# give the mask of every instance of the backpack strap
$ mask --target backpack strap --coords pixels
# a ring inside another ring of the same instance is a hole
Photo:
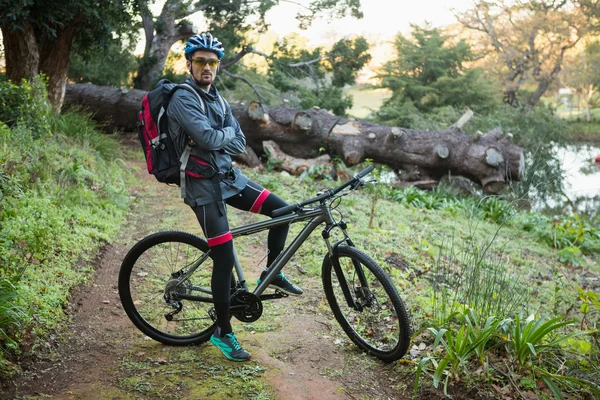
[[[217,94],[217,96],[221,106],[223,114],[222,114],[224,119],[225,118],[226,112],[226,107],[225,102],[223,98],[220,94]]]
[[[202,113],[206,115],[206,106],[203,99],[201,97],[195,89],[190,85],[186,83],[183,83],[178,86],[181,87],[195,94],[199,101]]]
[[[185,172],[189,159],[192,149],[190,145],[186,145],[186,146],[180,158],[180,181],[181,197],[185,199],[186,193]],[[201,97],[191,85],[184,83],[176,86],[173,90],[173,92],[178,89],[181,88],[193,93],[197,97],[202,113],[206,115],[206,107],[204,102]]]
[[[186,146],[180,158],[180,179],[181,197],[184,198],[186,197],[186,193],[185,172],[190,155],[192,149],[190,145],[186,145]]]
[[[204,101],[195,89],[190,85],[186,83],[183,83],[178,86],[183,87],[196,95],[200,103],[201,110],[206,116],[206,107]],[[221,107],[223,119],[225,117],[226,113],[226,106],[225,101],[221,95],[217,93],[217,98]]]

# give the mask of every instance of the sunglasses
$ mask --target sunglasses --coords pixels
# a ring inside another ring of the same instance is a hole
[[[217,59],[195,58],[191,60],[194,64],[200,67],[204,67],[207,63],[208,64],[210,68],[214,68],[219,64],[219,60]]]

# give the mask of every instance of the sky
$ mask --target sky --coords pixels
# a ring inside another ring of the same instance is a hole
[[[389,59],[393,49],[391,44],[397,33],[410,34],[410,24],[422,25],[428,22],[437,27],[445,26],[457,22],[451,10],[464,11],[473,6],[473,0],[418,0],[414,1],[394,0],[361,0],[361,6],[364,16],[361,20],[350,17],[331,21],[324,17],[316,19],[308,29],[302,30],[298,28],[298,21],[294,18],[303,5],[308,5],[311,0],[293,0],[288,2],[281,0],[279,5],[272,8],[266,15],[266,20],[270,25],[268,41],[272,40],[273,36],[283,37],[291,33],[296,33],[308,39],[308,45],[312,47],[323,46],[329,47],[342,38],[357,35],[364,36],[371,44],[370,52],[372,60],[359,77],[359,81],[368,81],[373,74],[373,71]],[[199,32],[207,28],[201,14],[198,13],[190,18]],[[152,6],[153,14],[158,15],[165,1],[157,1]],[[139,42],[137,52],[143,52],[144,44]],[[258,50],[269,52],[266,48],[262,48],[258,39]]]
[[[267,13],[267,20],[271,25],[271,30],[281,36],[294,32],[300,33],[308,38],[311,45],[329,45],[345,36],[355,34],[367,37],[379,37],[383,39],[390,40],[399,32],[406,34],[410,31],[410,24],[424,25],[425,21],[429,22],[434,26],[444,26],[457,22],[451,10],[464,11],[473,5],[472,0],[419,0],[413,1],[391,0],[362,0],[361,4],[364,17],[359,20],[348,17],[340,20],[330,21],[323,19],[318,20],[306,31],[299,30],[295,15],[301,7],[290,3],[282,2]],[[308,0],[301,0],[296,3],[309,4]]]

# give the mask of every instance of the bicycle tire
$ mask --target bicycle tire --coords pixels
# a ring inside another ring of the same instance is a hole
[[[351,341],[364,351],[385,362],[395,361],[403,357],[408,350],[411,334],[410,320],[403,302],[389,277],[374,260],[356,248],[347,246],[337,246],[332,257],[327,254],[324,259],[322,266],[322,279],[326,297],[336,319]],[[362,309],[358,310],[348,305],[334,266],[334,261],[338,261],[349,288],[349,292],[353,300],[365,303]],[[360,283],[356,269],[358,264],[362,268],[369,288],[365,291]]]
[[[125,257],[120,269],[118,283],[119,295],[123,308],[135,326],[147,336],[164,344],[179,346],[199,344],[208,340],[216,327],[208,311],[213,307],[212,303],[187,300],[173,300],[168,294],[175,292],[202,295],[199,288],[209,291],[212,268],[212,259],[208,256],[187,281],[179,283],[172,274],[193,264],[208,251],[209,247],[205,240],[193,234],[177,231],[162,231],[145,237],[132,247]],[[171,321],[167,319],[168,314],[176,313]],[[207,297],[213,297],[209,294],[203,295]],[[174,312],[178,307],[180,312]]]

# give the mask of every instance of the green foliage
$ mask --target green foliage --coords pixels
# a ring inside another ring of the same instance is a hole
[[[17,292],[17,288],[11,280],[3,276],[0,280],[0,343],[4,343],[3,350],[15,350],[18,348],[18,344],[12,339],[14,332],[20,328],[27,319],[27,317],[23,307],[16,302]]]
[[[437,388],[442,379],[444,380],[444,393],[447,394],[447,387],[448,381],[451,377],[458,380],[460,372],[469,374],[468,360],[476,355],[483,366],[486,366],[486,358],[487,344],[492,338],[500,333],[502,327],[511,320],[507,319],[502,320],[494,316],[488,317],[484,323],[480,323],[476,311],[468,309],[461,314],[455,314],[459,323],[458,332],[453,328],[427,329],[436,337],[432,346],[435,350],[441,343],[443,347],[444,355],[437,361],[433,356],[426,359],[434,364],[433,386]],[[420,364],[423,369],[424,364]]]
[[[569,253],[573,255],[578,255],[580,251],[586,254],[596,253],[600,251],[600,232],[592,220],[581,218],[578,214],[550,217],[542,214],[534,213],[522,213],[517,220],[517,224],[524,230],[533,233],[539,241],[543,242],[550,246],[559,250],[570,248],[564,255],[566,257]]]
[[[68,78],[78,83],[90,82],[94,84],[103,86],[128,87],[132,87],[132,82],[131,77],[138,67],[138,60],[133,54],[133,46],[135,42],[130,40],[128,47],[123,43],[123,39],[121,37],[104,44],[100,43],[91,50],[87,44],[82,50],[82,43],[76,40],[70,56]]]
[[[306,9],[303,9],[298,13],[297,18],[300,22],[300,27],[305,28],[309,26],[318,14],[326,10],[329,14],[329,19],[339,19],[349,15],[355,18],[359,19],[363,17],[360,0],[313,0]]]
[[[426,113],[441,107],[450,106],[458,108],[470,107],[479,112],[488,111],[496,107],[499,103],[493,83],[485,81],[482,70],[465,68],[465,63],[475,58],[464,40],[452,45],[448,44],[448,37],[443,35],[440,28],[422,27],[412,25],[412,38],[407,38],[400,34],[395,39],[397,58],[386,63],[378,75],[381,80],[381,87],[391,89],[392,97],[388,99],[376,114],[378,120],[394,125],[412,127],[415,119],[414,113]]]
[[[119,33],[126,30],[130,30],[133,24],[134,13],[137,9],[137,3],[132,0],[103,1],[83,0],[68,0],[57,2],[50,2],[38,0],[1,0],[0,7],[3,11],[0,15],[0,26],[4,29],[22,30],[27,23],[32,24],[40,37],[44,37],[50,42],[57,37],[59,31],[68,26],[76,26],[78,39],[82,48],[92,48],[102,42],[111,42],[113,32]]]
[[[431,372],[433,380],[433,384],[436,389],[443,380],[444,384],[444,393],[447,394],[448,381],[452,379],[457,381],[472,377],[472,372],[476,367],[470,361],[477,355],[480,367],[488,370],[490,357],[499,357],[495,349],[504,343],[509,356],[512,360],[512,367],[502,375],[521,376],[520,384],[522,388],[536,389],[535,383],[537,379],[543,380],[556,397],[563,398],[560,386],[564,386],[575,392],[579,392],[583,388],[598,393],[598,387],[592,382],[576,377],[550,372],[541,357],[544,352],[561,353],[563,343],[573,343],[576,337],[587,333],[580,331],[568,333],[563,332],[562,328],[573,323],[559,317],[550,319],[546,316],[537,319],[531,314],[524,322],[518,313],[514,319],[509,318],[501,319],[493,315],[482,322],[475,310],[467,309],[453,315],[454,320],[448,320],[444,328],[427,328],[434,336],[433,348],[435,353],[421,358],[417,364],[415,395],[417,394],[422,371]]]
[[[430,312],[436,325],[441,326],[458,312],[466,308],[474,310],[480,318],[486,319],[492,316],[507,317],[517,310],[528,306],[528,299],[531,290],[522,276],[510,271],[509,266],[490,246],[492,241],[478,243],[468,239],[462,243],[451,238],[441,243],[439,251],[432,271],[435,277],[431,287],[431,293]]]
[[[48,123],[50,111],[50,107],[45,100],[46,96],[45,82],[43,76],[38,76],[30,83],[23,81],[20,86],[14,84],[6,81],[0,83],[0,121],[10,127],[21,125],[28,128],[37,136],[47,133],[49,127]]]
[[[600,294],[595,292],[591,290],[585,290],[579,286],[578,289],[579,298],[581,302],[580,311],[583,315],[582,322],[582,327],[586,326],[588,323],[588,319],[595,315],[597,320],[593,321],[589,321],[592,325],[593,330],[598,328],[600,321]],[[600,347],[598,350],[600,351]]]
[[[560,262],[569,266],[581,266],[583,262],[582,261],[582,253],[579,247],[575,246],[569,246],[565,247],[558,252],[558,258]]]
[[[354,39],[342,39],[334,44],[332,48],[327,54],[328,70],[333,73],[331,84],[335,87],[342,88],[346,85],[351,85],[355,83],[357,72],[372,59],[369,53],[369,45],[366,39],[362,37],[358,37]]]
[[[12,129],[0,124],[0,270],[2,294],[0,298],[0,348],[13,352],[18,351],[18,344],[24,336],[42,337],[49,331],[58,327],[66,317],[62,310],[69,294],[69,288],[84,281],[92,271],[85,263],[93,258],[99,243],[111,239],[116,233],[130,201],[125,188],[127,169],[122,167],[117,146],[113,139],[101,133],[87,116],[71,111],[63,115],[47,115],[47,126],[52,128],[41,133],[29,127],[31,122],[27,113],[18,115]],[[32,101],[44,101],[45,93],[41,92]]]
[[[520,315],[516,313],[514,321],[506,330],[508,337],[508,342],[514,356],[521,366],[524,366],[531,361],[532,356],[537,358],[541,352],[552,349],[558,348],[559,344],[581,333],[574,333],[556,336],[549,340],[545,340],[552,334],[556,334],[556,331],[565,326],[572,325],[574,321],[565,321],[560,317],[548,319],[547,314],[538,319],[532,314],[523,321]]]
[[[483,213],[483,217],[497,224],[501,224],[506,222],[510,220],[514,215],[517,211],[507,202],[502,200],[495,196],[488,196],[481,201],[479,208],[479,210]]]
[[[346,110],[352,107],[352,97],[343,93],[343,86],[355,83],[356,73],[372,58],[368,53],[368,45],[365,39],[361,37],[353,39],[343,39],[334,44],[331,50],[327,51],[321,48],[310,50],[306,49],[303,44],[298,42],[297,37],[291,35],[277,43],[273,52],[268,73],[270,84],[283,93],[292,93],[297,99],[292,106],[298,106],[303,109],[308,109],[315,106],[329,110],[335,114],[342,116],[346,114]]]

